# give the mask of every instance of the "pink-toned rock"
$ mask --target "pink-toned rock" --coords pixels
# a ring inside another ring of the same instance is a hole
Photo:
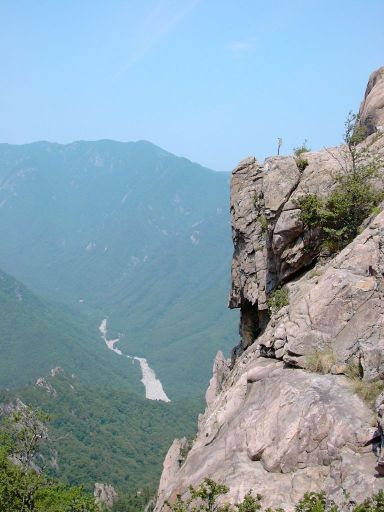
[[[366,90],[364,99],[361,105],[359,115],[360,113],[361,124],[366,127],[368,134],[371,134],[378,130],[384,131],[384,67],[381,67],[373,72],[370,77]]]
[[[325,491],[335,502],[344,503],[346,493],[357,503],[383,488],[384,450],[379,455],[378,448],[384,428],[384,392],[376,400],[377,428],[372,428],[372,411],[354,392],[352,384],[342,373],[351,365],[358,365],[365,379],[384,379],[384,212],[366,220],[361,234],[335,257],[326,261],[319,261],[319,230],[303,230],[297,199],[308,193],[326,197],[335,186],[346,158],[346,148],[341,146],[304,154],[309,164],[304,170],[299,170],[293,157],[270,157],[261,165],[253,156],[241,161],[233,172],[231,188],[231,213],[234,250],[231,272],[232,283],[228,307],[240,309],[240,344],[234,348],[230,367],[220,353],[215,360],[212,378],[206,395],[207,409],[199,418],[197,437],[185,460],[180,455],[183,441],[175,441],[166,457],[155,511],[166,510],[165,500],[174,500],[178,494],[186,495],[189,485],[198,486],[206,476],[229,486],[230,491],[226,499],[237,504],[251,488],[263,496],[262,506],[293,511],[296,503],[308,491]],[[384,157],[384,138],[376,135],[383,125],[384,67],[371,76],[361,111],[361,121],[372,133],[362,144],[369,146],[371,152]],[[268,308],[268,296],[282,284],[287,287],[290,302],[272,315]],[[325,361],[330,374],[322,375],[301,369],[313,369],[317,359]],[[384,169],[380,169],[375,184],[384,188]]]
[[[301,370],[284,368],[282,363],[271,359],[257,358],[244,354],[239,359],[230,377],[225,380],[220,394],[201,419],[197,438],[185,461],[179,469],[173,464],[168,475],[166,461],[160,487],[156,511],[163,510],[164,501],[186,492],[190,484],[196,486],[207,476],[230,486],[229,501],[234,502],[241,500],[250,488],[263,495],[263,507],[284,507],[291,511],[295,503],[307,491],[328,490],[331,497],[337,498],[340,492],[347,491],[356,499],[360,499],[379,490],[382,484],[376,476],[376,458],[371,451],[361,451],[362,442],[369,441],[369,433],[365,430],[371,419],[371,411],[352,391],[351,387],[344,377],[330,375],[314,375]],[[166,460],[174,459],[175,444],[172,446]],[[359,479],[356,481],[356,467],[359,467]],[[351,455],[355,462],[350,464]]]

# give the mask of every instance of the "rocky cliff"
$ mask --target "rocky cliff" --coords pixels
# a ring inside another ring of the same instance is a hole
[[[190,451],[185,458],[185,440],[174,441],[165,460],[156,510],[164,509],[164,502],[186,492],[189,484],[197,485],[207,476],[230,486],[229,501],[240,501],[250,488],[263,495],[263,507],[284,507],[289,511],[306,491],[326,491],[331,498],[341,501],[347,492],[353,502],[360,500],[384,487],[379,457],[378,436],[384,415],[384,394],[377,396],[375,412],[356,392],[356,381],[363,387],[373,381],[377,395],[384,372],[384,308],[383,304],[384,246],[384,211],[367,219],[361,228],[361,233],[336,256],[321,257],[318,230],[303,228],[298,199],[308,193],[327,198],[336,185],[338,174],[345,172],[346,147],[342,146],[304,154],[308,164],[302,170],[293,156],[267,158],[262,165],[253,156],[244,160],[233,171],[231,189],[231,210],[234,251],[231,274],[232,278],[229,307],[240,308],[240,342],[234,349],[231,360],[225,360],[219,352],[214,364],[213,376],[206,394],[207,408],[199,420],[198,433]],[[361,143],[376,155],[384,156],[384,137],[379,136],[384,126],[384,67],[371,75],[360,111],[360,124],[366,128],[367,138]],[[289,303],[272,314],[267,300],[283,284],[286,288]],[[383,187],[383,168],[376,179],[376,187]]]

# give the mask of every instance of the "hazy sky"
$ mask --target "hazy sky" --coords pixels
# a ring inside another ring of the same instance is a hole
[[[0,142],[23,143],[39,140],[63,142],[109,138],[124,141],[146,139],[172,152],[218,170],[230,170],[244,156],[254,154],[260,159],[276,152],[276,137],[283,137],[283,152],[288,153],[306,138],[312,149],[339,143],[348,110],[357,110],[370,72],[384,64],[384,0],[81,0],[0,0]]]

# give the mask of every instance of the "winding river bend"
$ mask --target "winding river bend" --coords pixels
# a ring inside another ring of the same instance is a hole
[[[163,388],[161,381],[157,379],[154,370],[149,365],[146,359],[139,357],[125,354],[119,349],[115,345],[119,342],[120,338],[112,339],[108,339],[107,319],[103,319],[99,327],[99,330],[104,341],[109,349],[119,355],[138,362],[140,366],[142,376],[141,381],[145,388],[145,395],[148,400],[158,400],[166,402],[170,402],[170,401]]]

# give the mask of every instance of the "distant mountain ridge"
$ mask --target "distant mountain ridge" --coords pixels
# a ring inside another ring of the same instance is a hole
[[[96,330],[103,318],[107,318],[113,335],[120,333],[120,343],[125,352],[148,358],[171,398],[191,395],[202,390],[208,378],[213,357],[218,348],[232,347],[236,328],[236,315],[226,310],[228,280],[226,269],[231,257],[230,231],[228,210],[229,174],[215,172],[169,153],[146,141],[125,143],[103,140],[95,142],[76,142],[68,145],[40,142],[19,146],[0,144],[0,266],[41,294],[79,309]]]

